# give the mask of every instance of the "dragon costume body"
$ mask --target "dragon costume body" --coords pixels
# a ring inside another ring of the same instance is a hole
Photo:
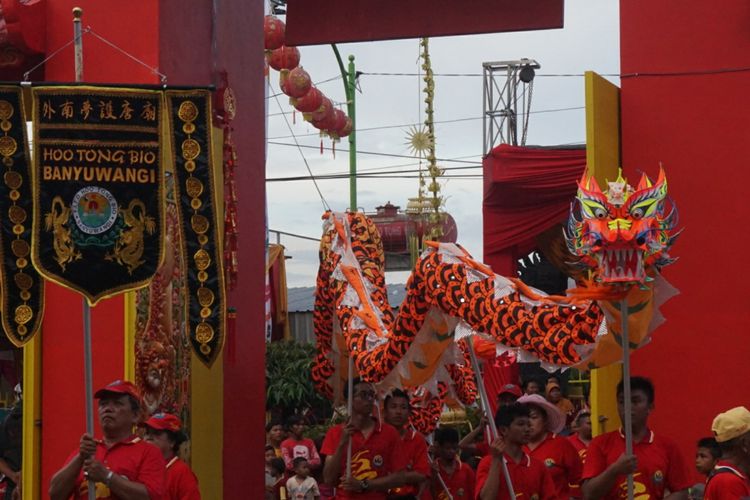
[[[469,359],[468,341],[475,335],[496,345],[498,353],[512,348],[522,360],[538,360],[550,368],[579,365],[594,355],[598,340],[609,333],[603,304],[584,298],[586,293],[565,297],[547,296],[517,280],[495,275],[487,266],[474,260],[460,245],[428,242],[406,285],[405,296],[396,315],[390,306],[385,285],[384,254],[379,233],[373,222],[362,213],[325,213],[319,256],[320,261],[315,298],[314,321],[318,352],[311,374],[318,391],[332,398],[334,378],[346,376],[346,360],[349,353],[360,378],[376,385],[383,394],[395,386],[412,391],[413,425],[422,432],[430,432],[438,420],[445,397],[471,404],[476,396],[476,384]],[[587,176],[581,181],[566,233],[568,246],[601,289],[622,291],[636,282],[649,291],[659,267],[672,261],[666,253],[674,238],[669,236],[676,220],[674,210],[665,216],[666,180],[662,171],[655,185],[644,176],[636,191],[620,178],[604,192]]]

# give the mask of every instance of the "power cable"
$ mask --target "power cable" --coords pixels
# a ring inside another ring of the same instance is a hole
[[[296,140],[296,135],[295,138],[295,143],[296,144],[272,141],[268,141],[268,144],[274,145],[294,147],[321,150],[332,150],[334,148],[304,145],[300,145]],[[357,150],[357,154],[363,154],[377,156],[401,158],[413,158],[413,156],[402,154],[386,153]],[[468,163],[472,164],[476,162],[443,158],[437,158],[436,162],[445,162]],[[348,152],[348,149],[338,149],[337,152]]]
[[[319,195],[325,210],[330,210],[330,207],[324,197],[318,185],[310,167],[304,154],[301,146],[294,135],[293,129],[285,115],[284,119],[303,160],[303,161],[317,192]],[[275,95],[275,99],[280,109],[282,109],[281,104],[279,100],[277,95]]]
[[[342,78],[341,74],[318,82],[314,82],[312,85],[317,86]],[[268,96],[267,99],[269,99],[273,97],[277,97],[283,95],[287,95],[282,92],[278,92]],[[280,114],[285,114],[283,111],[283,107],[282,109],[281,107],[282,111]],[[271,116],[277,116],[278,114],[272,114],[274,115],[268,115]]]
[[[406,124],[386,125],[357,129],[357,133],[368,131],[388,129],[403,128],[420,125],[420,123],[410,123]],[[555,108],[531,111],[527,114],[541,114],[562,112],[585,109],[585,106],[574,106],[576,107]],[[482,116],[478,117],[468,117],[448,120],[434,121],[435,124],[442,124],[472,121],[483,120]],[[307,137],[318,136],[320,133],[310,133],[306,134],[297,134],[296,137]],[[270,141],[289,138],[292,136],[280,136],[276,137],[272,137],[268,139]],[[280,114],[268,115],[271,116],[276,116]],[[288,112],[283,114],[288,114],[292,112]]]
[[[388,179],[387,175],[394,174],[401,174],[420,173],[416,168],[411,170],[397,170],[377,172],[363,172],[358,170],[356,175],[358,176],[373,178],[377,178],[381,176]],[[339,173],[318,174],[315,179],[329,179],[348,178],[351,174],[348,172],[337,172]],[[478,165],[455,167],[445,167],[440,170],[447,171],[474,169],[481,168],[484,166],[478,163]],[[290,177],[267,178],[266,182],[276,182],[288,180],[299,180],[302,178],[298,176],[294,176]]]

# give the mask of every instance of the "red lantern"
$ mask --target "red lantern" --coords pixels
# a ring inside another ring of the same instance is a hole
[[[293,98],[300,98],[309,92],[312,86],[311,77],[300,65],[290,71],[286,70],[281,70],[281,87],[283,92],[287,95]]]
[[[339,129],[338,128],[337,134],[338,138],[342,138],[346,137],[350,135],[353,129],[353,123],[350,117],[347,116],[346,119],[345,125]]]
[[[269,65],[274,69],[278,71],[285,69],[291,70],[298,66],[300,59],[300,55],[299,50],[295,47],[283,46],[271,51],[268,60]]]
[[[264,45],[266,50],[274,50],[279,48],[284,44],[285,36],[285,23],[274,16],[266,15],[264,21]]]
[[[343,111],[339,109],[335,109],[331,127],[327,128],[328,133],[334,140],[340,138],[339,132],[347,123],[348,117]]]
[[[311,113],[319,109],[323,101],[323,94],[315,87],[311,87],[309,91],[303,96],[293,100],[292,105],[299,111],[306,113]]]
[[[332,117],[334,113],[334,109],[332,103],[327,97],[323,96],[321,104],[319,108],[312,112],[310,116],[310,120],[316,128],[322,128],[314,124],[317,122],[319,124]]]

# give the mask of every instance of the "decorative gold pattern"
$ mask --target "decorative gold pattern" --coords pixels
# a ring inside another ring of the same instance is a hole
[[[66,264],[82,257],[81,253],[77,250],[71,236],[71,231],[68,225],[68,221],[71,215],[71,209],[65,204],[60,196],[56,196],[53,200],[49,211],[44,218],[46,231],[53,231],[53,245],[56,255],[55,259],[58,263],[63,271],[65,271]]]
[[[23,178],[21,174],[13,170],[14,164],[13,155],[18,151],[18,145],[15,139],[8,135],[13,126],[9,119],[15,114],[14,106],[6,100],[0,100],[0,128],[4,135],[0,137],[0,156],[2,156],[2,163],[7,169],[3,176],[6,186],[10,189],[9,194],[12,204],[8,209],[9,220],[14,224],[12,230],[16,238],[11,244],[11,249],[15,257],[17,270],[13,277],[15,283],[21,290],[19,297],[25,302],[15,308],[14,319],[16,330],[22,339],[29,331],[25,324],[32,320],[34,316],[34,310],[27,304],[31,297],[29,290],[33,284],[33,279],[23,271],[28,265],[29,243],[21,238],[26,229],[24,225],[28,216],[27,211],[16,203],[20,199],[20,194],[17,190],[23,184]]]
[[[188,136],[179,147],[184,161],[184,167],[189,175],[185,182],[185,192],[191,198],[190,205],[195,212],[191,217],[191,227],[198,236],[198,241],[201,247],[193,256],[193,260],[198,271],[197,276],[201,285],[198,289],[197,296],[199,303],[202,307],[200,312],[201,322],[195,327],[195,338],[200,345],[200,352],[208,357],[212,349],[209,344],[214,338],[214,328],[204,320],[211,317],[213,312],[211,306],[214,301],[214,293],[203,284],[208,280],[208,275],[205,270],[209,267],[211,260],[210,253],[204,248],[209,241],[205,234],[210,229],[210,221],[205,217],[196,212],[203,206],[200,197],[204,192],[203,183],[197,178],[192,175],[196,167],[195,160],[201,152],[200,143],[190,136],[196,129],[194,122],[199,116],[198,108],[190,101],[183,101],[178,110],[178,117],[183,121],[182,130]]]
[[[147,215],[145,205],[140,199],[132,199],[127,209],[120,208],[119,210],[128,229],[122,232],[111,254],[106,255],[105,259],[110,260],[114,260],[120,264],[126,266],[130,275],[137,268],[145,262],[142,258],[144,251],[144,236],[146,232],[150,235],[156,230],[156,223],[153,217]]]

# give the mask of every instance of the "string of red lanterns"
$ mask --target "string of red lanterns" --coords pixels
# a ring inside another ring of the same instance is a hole
[[[280,73],[280,88],[283,93],[290,97],[290,104],[298,111],[302,112],[304,119],[320,131],[322,135],[327,135],[335,142],[351,133],[353,124],[351,119],[341,110],[335,107],[332,101],[313,85],[310,75],[300,65],[300,52],[296,47],[284,45],[285,37],[285,23],[273,15],[267,15],[264,20],[264,42],[267,61],[269,66]]]

